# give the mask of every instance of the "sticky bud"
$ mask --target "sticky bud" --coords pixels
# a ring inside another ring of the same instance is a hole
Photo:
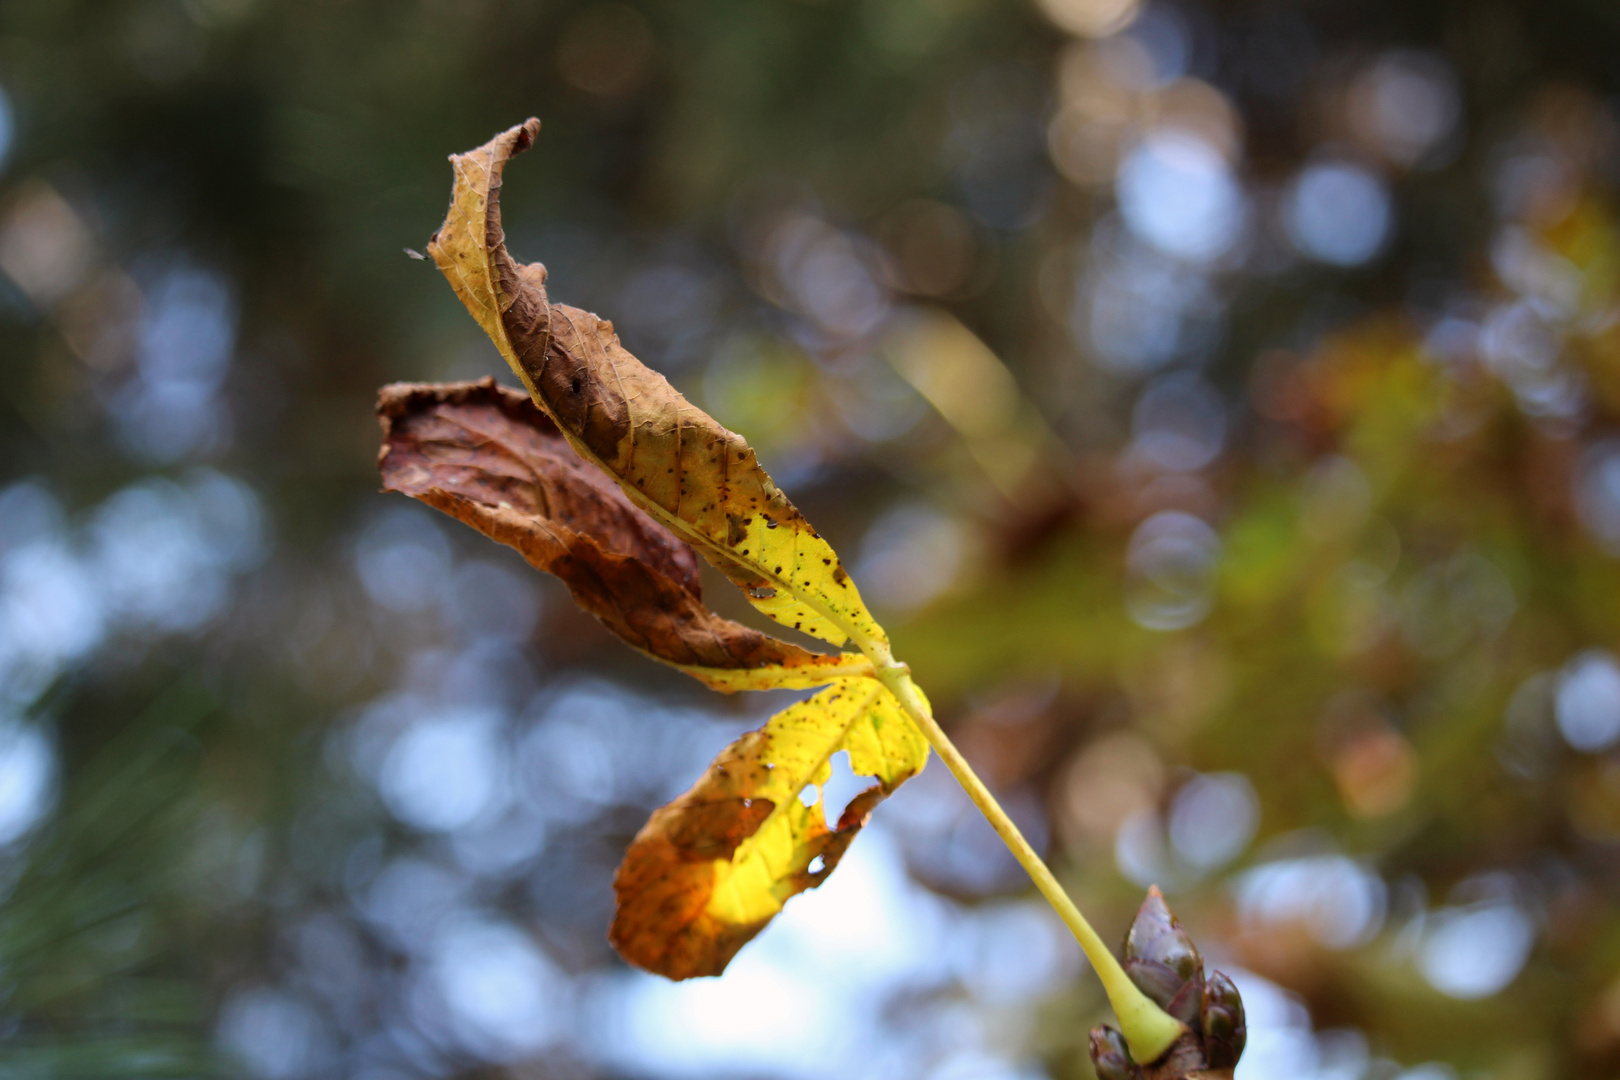
[[[1141,1080],[1143,1074],[1131,1059],[1125,1040],[1119,1031],[1105,1025],[1091,1029],[1089,1037],[1089,1052],[1098,1080]]]
[[[1236,1065],[1246,1045],[1246,1024],[1244,1008],[1236,987],[1230,979],[1218,970],[1209,975],[1204,988],[1201,1010],[1206,1059],[1210,1068],[1230,1068]]]
[[[1185,1027],[1180,1036],[1153,1062],[1134,1061],[1123,1036],[1109,1027],[1097,1027],[1090,1034],[1090,1053],[1099,1080],[1231,1080],[1247,1039],[1244,1009],[1234,982],[1221,972],[1204,973],[1202,957],[1157,888],[1151,888],[1128,932],[1122,958],[1124,969],[1137,988]]]
[[[1157,887],[1151,887],[1127,935],[1123,956],[1123,967],[1137,987],[1171,1016],[1197,1029],[1204,993],[1203,961],[1200,953],[1169,908]]]

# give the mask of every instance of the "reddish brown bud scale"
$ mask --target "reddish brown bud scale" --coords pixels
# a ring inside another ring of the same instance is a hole
[[[1220,971],[1205,975],[1201,954],[1156,887],[1152,887],[1127,933],[1122,955],[1124,969],[1139,989],[1169,1014],[1186,1025],[1187,1030],[1158,1061],[1135,1063],[1121,1034],[1106,1026],[1092,1029],[1089,1052],[1099,1080],[1229,1080],[1247,1040],[1243,1006],[1235,984]]]

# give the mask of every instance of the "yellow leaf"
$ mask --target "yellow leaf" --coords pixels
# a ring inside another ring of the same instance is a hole
[[[820,884],[830,874],[874,807],[926,764],[929,745],[886,688],[871,679],[845,679],[780,713],[727,748],[689,791],[655,813],[633,842],[614,882],[619,906],[609,938],[627,960],[674,979],[720,974],[737,950],[763,928],[792,896]],[[878,781],[851,801],[835,826],[829,829],[820,792],[808,807],[800,793],[829,779],[831,756],[847,750],[853,771]]]
[[[834,552],[765,473],[748,443],[697,408],[622,347],[610,323],[584,311],[548,301],[542,264],[517,264],[506,251],[500,220],[499,190],[506,161],[532,144],[540,122],[532,119],[471,152],[452,156],[455,179],[450,212],[428,247],[436,263],[540,405],[581,455],[601,466],[637,504],[687,542],[743,590],[756,608],[771,618],[839,646],[852,639],[864,650],[888,643]]]

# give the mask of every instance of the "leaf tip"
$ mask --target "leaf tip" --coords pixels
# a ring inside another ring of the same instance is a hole
[[[537,117],[531,116],[518,127],[518,133],[514,141],[512,153],[519,153],[528,149],[536,139],[541,128],[541,122]]]

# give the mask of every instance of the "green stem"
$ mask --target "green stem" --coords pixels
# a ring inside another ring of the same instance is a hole
[[[936,754],[943,761],[1073,934],[1097,973],[1119,1021],[1133,1057],[1140,1063],[1150,1063],[1159,1059],[1185,1030],[1184,1025],[1173,1019],[1136,986],[1040,857],[938,724],[912,680],[908,668],[895,662],[880,643],[865,643],[879,677],[924,734]]]

